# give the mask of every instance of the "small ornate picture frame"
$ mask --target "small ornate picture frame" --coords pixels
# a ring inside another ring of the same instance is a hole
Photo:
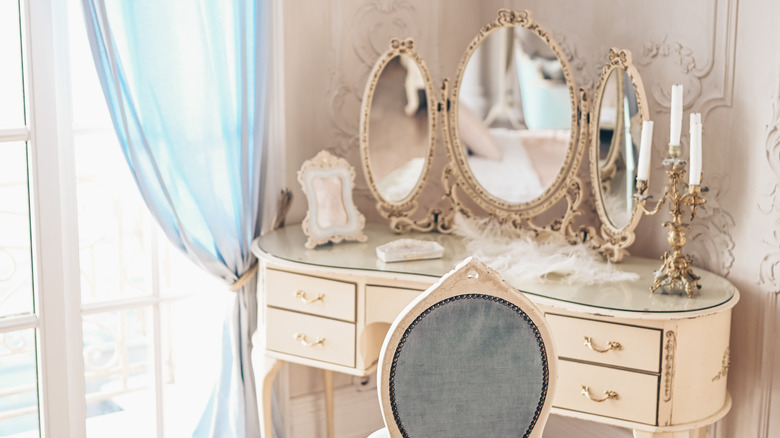
[[[298,180],[307,199],[308,205],[307,213],[302,223],[303,231],[309,237],[304,247],[312,249],[319,245],[330,242],[337,243],[344,241],[354,241],[365,242],[367,238],[362,231],[365,225],[365,218],[357,209],[353,200],[352,193],[355,177],[354,168],[344,159],[323,150],[311,159],[305,161],[298,172]]]

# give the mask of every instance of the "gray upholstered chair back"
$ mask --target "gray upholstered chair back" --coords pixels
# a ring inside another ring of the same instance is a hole
[[[555,358],[549,333],[542,314],[530,301],[502,280],[499,275],[475,259],[468,259],[410,304],[395,321],[387,336],[382,350],[378,375],[380,401],[389,436],[425,438],[448,437],[539,437],[548,416],[556,375]]]

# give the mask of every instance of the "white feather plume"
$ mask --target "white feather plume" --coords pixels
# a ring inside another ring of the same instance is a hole
[[[504,279],[513,284],[525,282],[565,281],[571,284],[593,284],[636,280],[640,277],[635,273],[621,271],[603,259],[594,249],[585,244],[571,244],[563,237],[557,234],[551,234],[544,236],[536,236],[531,232],[504,226],[492,218],[470,219],[458,214],[455,219],[454,233],[463,237],[467,250],[475,257],[501,274]]]

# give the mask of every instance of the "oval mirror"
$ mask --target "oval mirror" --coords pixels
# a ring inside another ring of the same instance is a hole
[[[602,223],[603,253],[613,260],[620,260],[625,248],[634,241],[633,231],[640,216],[636,202],[636,171],[641,137],[642,123],[649,118],[644,90],[638,72],[631,62],[631,52],[611,49],[608,64],[603,69],[595,93],[591,132],[591,177],[598,213]]]
[[[471,44],[462,59],[452,92],[455,104],[449,113],[447,121],[451,139],[451,153],[464,181],[462,188],[487,212],[498,216],[517,215],[528,217],[548,209],[566,193],[565,183],[582,152],[577,150],[578,123],[576,87],[567,60],[559,46],[547,31],[532,19],[527,11],[513,11],[501,10],[497,20],[485,26]]]
[[[413,48],[413,41],[393,39],[389,49],[377,62],[372,69],[363,99],[363,110],[361,114],[361,153],[364,172],[370,189],[375,197],[380,213],[391,219],[391,226],[398,231],[401,225],[397,221],[402,217],[403,227],[418,229],[407,217],[417,208],[417,198],[426,181],[432,158],[435,139],[435,106],[432,87],[428,72],[422,60]]]

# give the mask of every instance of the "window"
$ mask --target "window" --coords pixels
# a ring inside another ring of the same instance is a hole
[[[203,272],[170,245],[146,210],[123,158],[102,95],[86,37],[79,0],[27,2],[23,0],[0,0],[0,436],[29,437],[124,436],[187,436],[194,429],[217,375],[224,307],[233,296],[222,282]]]

